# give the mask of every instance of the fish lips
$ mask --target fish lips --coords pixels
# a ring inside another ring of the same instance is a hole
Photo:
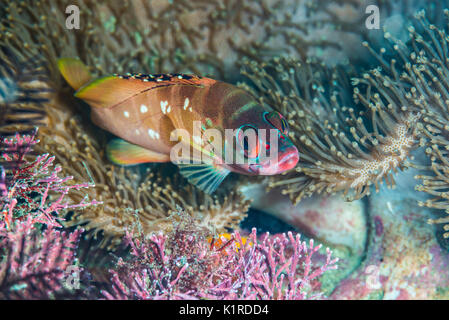
[[[297,164],[299,160],[299,153],[296,147],[292,146],[285,150],[279,158],[275,164],[271,161],[265,164],[250,164],[249,169],[253,174],[262,175],[275,175],[293,169]]]

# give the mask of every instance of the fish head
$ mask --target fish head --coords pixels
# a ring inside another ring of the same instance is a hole
[[[228,166],[232,171],[249,175],[276,175],[294,168],[297,164],[299,160],[299,152],[288,136],[289,132],[289,128],[287,120],[277,111],[267,111],[261,108],[261,110],[254,113],[254,109],[250,117],[244,117],[240,123],[236,122],[233,138],[235,143],[234,154],[235,152],[234,162]]]

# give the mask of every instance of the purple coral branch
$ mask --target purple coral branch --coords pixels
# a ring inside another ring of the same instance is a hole
[[[37,228],[30,217],[23,221],[17,222],[9,229],[4,221],[0,221],[0,252],[4,258],[4,262],[0,264],[0,298],[5,299],[48,299],[62,293],[65,289],[64,282],[67,268],[75,264],[75,250],[81,234],[83,230],[79,229],[70,233],[58,231],[49,225],[46,230],[42,231]]]
[[[14,139],[3,138],[2,143],[5,147],[1,155],[6,161],[7,167],[11,173],[8,178],[3,169],[0,178],[0,190],[2,195],[0,204],[7,226],[14,219],[24,219],[25,216],[32,215],[34,224],[36,222],[52,226],[60,226],[58,221],[62,220],[61,211],[71,209],[82,208],[103,203],[95,200],[87,201],[85,197],[80,203],[73,204],[64,200],[66,195],[73,189],[78,190],[91,187],[91,183],[67,184],[74,177],[58,177],[61,171],[61,167],[50,168],[54,165],[55,157],[48,154],[38,155],[32,163],[25,160],[26,154],[30,152],[33,145],[38,142],[35,138],[36,132],[32,135],[16,135]],[[38,193],[40,200],[32,199],[33,193]],[[52,201],[49,200],[50,194],[57,198]],[[22,200],[18,206],[18,199]]]
[[[212,241],[210,246],[202,237],[195,237],[177,225],[172,234],[153,234],[149,238],[135,237],[130,232],[126,233],[125,242],[130,245],[131,260],[126,262],[122,259],[118,260],[116,269],[110,270],[112,285],[110,291],[103,291],[103,295],[108,299],[308,299],[320,297],[320,292],[316,293],[319,283],[315,280],[328,270],[337,269],[337,258],[332,259],[331,251],[327,249],[325,262],[318,266],[313,258],[322,246],[315,246],[313,241],[302,243],[300,236],[292,233],[271,236],[268,233],[259,238],[254,228],[247,238],[242,238],[238,231],[233,233],[230,240],[222,244],[225,238],[221,238],[219,243]],[[192,242],[178,241],[185,238]],[[178,238],[172,241],[175,234]],[[196,234],[201,234],[199,228]]]
[[[55,158],[47,154],[37,155],[32,163],[27,160],[27,156],[36,142],[36,132],[31,135],[16,135],[15,138],[1,140],[2,149],[0,155],[4,160],[0,169],[0,261],[0,299],[29,299],[78,298],[83,297],[87,292],[73,290],[64,286],[67,268],[75,265],[75,252],[79,238],[83,230],[79,228],[73,232],[62,232],[55,228],[60,226],[58,221],[63,220],[61,214],[63,210],[91,206],[101,202],[83,200],[79,203],[72,203],[65,201],[65,196],[73,189],[89,188],[93,185],[89,183],[73,184],[67,184],[73,177],[59,177],[61,167],[52,168]],[[76,266],[81,273],[81,268]]]

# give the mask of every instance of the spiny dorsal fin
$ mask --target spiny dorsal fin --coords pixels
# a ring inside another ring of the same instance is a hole
[[[193,75],[177,74],[172,75],[170,74],[148,75],[138,74],[130,74],[128,75],[117,75],[109,76],[97,79],[87,84],[78,90],[75,96],[84,100],[94,107],[103,108],[111,107],[133,97],[134,96],[146,91],[162,87],[177,85],[206,86],[216,81],[206,78],[201,78]]]

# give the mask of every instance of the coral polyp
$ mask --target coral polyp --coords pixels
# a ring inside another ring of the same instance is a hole
[[[95,1],[79,1],[78,6],[83,15],[82,28],[75,32],[65,27],[66,13],[62,10],[73,3],[67,0],[33,2],[27,1],[5,3],[0,9],[2,18],[0,41],[22,56],[39,53],[43,54],[49,63],[51,78],[60,83],[55,61],[61,56],[78,57],[93,69],[95,75],[130,72],[192,72],[207,75],[212,75],[221,79],[235,79],[238,72],[236,62],[246,56],[258,61],[281,54],[290,54],[297,57],[322,56],[336,60],[332,63],[346,63],[350,55],[340,43],[341,38],[360,47],[360,33],[365,32],[359,13],[364,9],[365,1],[316,2],[307,0],[249,0],[245,1],[233,0],[194,1],[144,0],[99,2]]]

